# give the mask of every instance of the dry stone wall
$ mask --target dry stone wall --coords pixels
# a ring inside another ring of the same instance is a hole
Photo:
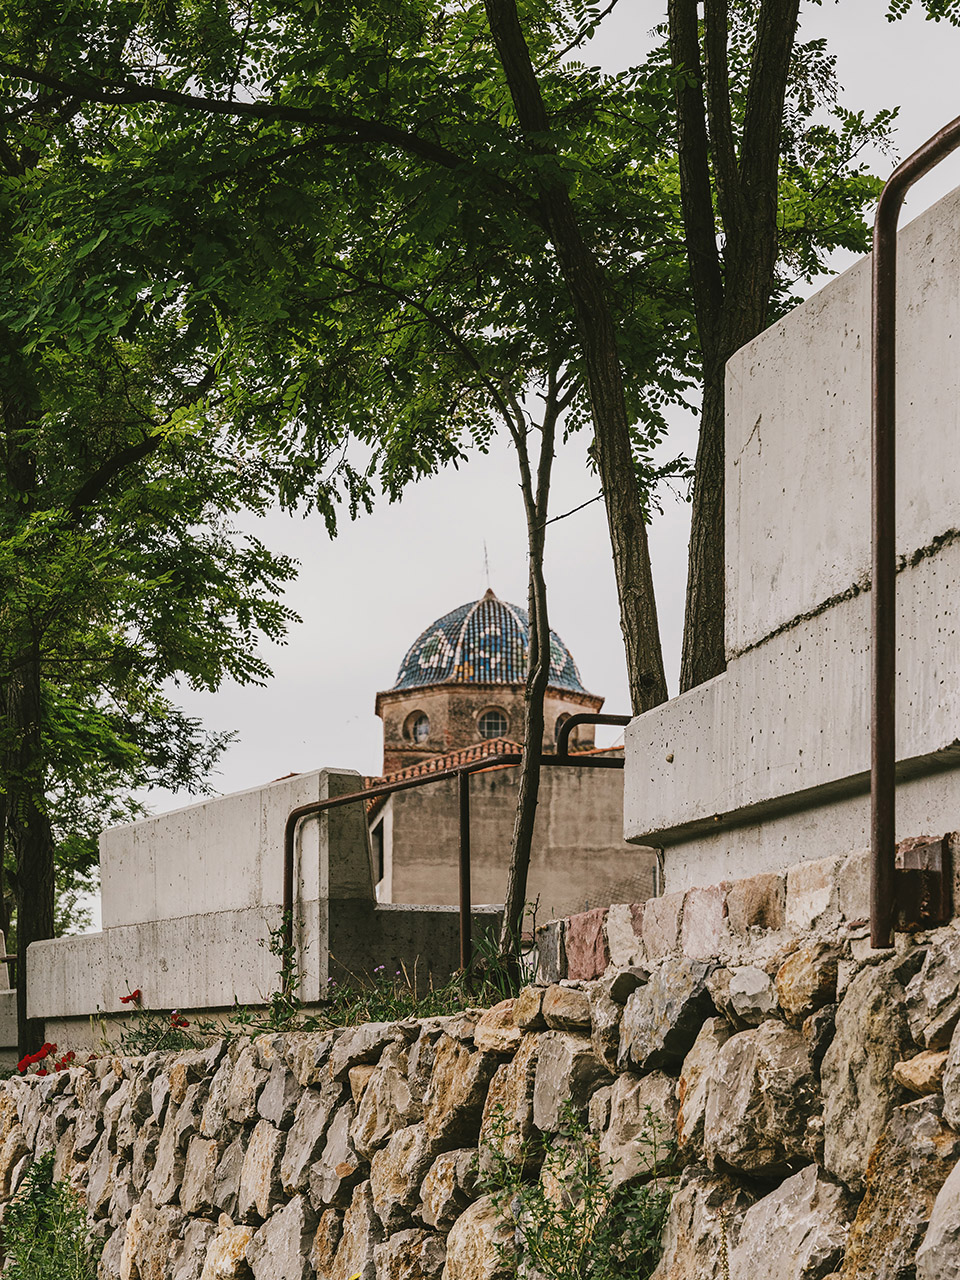
[[[726,1249],[731,1280],[954,1280],[960,1275],[960,922],[873,952],[857,910],[856,863],[829,860],[785,877],[764,877],[553,923],[540,935],[540,980],[495,1009],[335,1031],[220,1041],[201,1051],[138,1058],[108,1057],[46,1077],[13,1078],[0,1085],[0,1201],[10,1200],[37,1154],[53,1150],[56,1176],[70,1180],[84,1196],[92,1229],[104,1244],[100,1275],[112,1280],[506,1280],[505,1253],[515,1240],[515,1225],[499,1213],[482,1180],[494,1134],[505,1159],[523,1168],[532,1138],[558,1131],[567,1105],[581,1113],[616,1184],[664,1174],[676,1179],[655,1280],[720,1280]],[[652,1149],[648,1116],[651,1109],[672,1141]]]

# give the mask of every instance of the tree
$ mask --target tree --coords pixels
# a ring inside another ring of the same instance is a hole
[[[234,440],[257,452],[258,469],[288,505],[306,490],[333,525],[336,492],[345,492],[353,510],[369,500],[377,472],[388,491],[463,454],[457,431],[477,419],[478,371],[468,396],[452,395],[441,379],[449,364],[409,357],[427,315],[451,321],[430,290],[451,285],[451,254],[463,265],[452,312],[457,335],[470,271],[485,263],[470,298],[503,303],[528,270],[559,271],[564,287],[558,313],[575,342],[550,356],[558,376],[566,360],[588,399],[614,554],[634,708],[640,711],[665,697],[644,524],[648,502],[638,476],[635,424],[646,422],[635,386],[624,385],[623,366],[644,380],[654,406],[683,382],[689,354],[689,304],[674,288],[672,332],[682,332],[679,368],[672,349],[651,352],[663,338],[649,265],[658,259],[676,283],[688,269],[675,232],[676,173],[664,131],[673,118],[664,94],[676,77],[659,59],[614,83],[565,59],[597,22],[596,10],[572,0],[547,7],[497,0],[449,12],[442,4],[368,2],[351,6],[150,7],[38,5],[6,26],[0,71],[8,79],[11,121],[43,111],[48,120],[80,120],[91,158],[65,187],[63,261],[36,270],[51,297],[70,280],[79,314],[98,314],[103,333],[141,306],[168,319],[185,347],[193,342],[218,380],[218,408]],[[777,207],[779,181],[792,181],[794,206],[819,212],[843,202],[847,232],[803,217],[792,232],[797,254],[864,232],[857,214],[873,188],[851,159],[866,126],[851,116],[847,133],[798,131],[795,175],[770,162],[767,140],[780,136],[778,111],[754,126],[765,147],[754,163],[761,213]],[[787,5],[765,1],[764,41],[753,44],[752,7],[735,5],[736,57],[726,59],[740,88],[728,93],[730,130],[745,130],[789,71],[793,34]],[[389,343],[371,360],[360,325],[364,297],[404,304]],[[643,172],[667,197],[637,210],[634,224],[610,219],[617,183],[629,190]],[[728,232],[762,295],[771,237],[751,256],[763,220]],[[364,262],[363,209],[380,209],[392,254],[386,268]],[[822,59],[794,65],[798,111],[810,111]],[[333,449],[347,445],[335,484],[319,475]],[[417,420],[388,408],[405,392],[421,413]],[[812,198],[830,148],[840,168]],[[355,467],[349,437],[372,451],[367,465]],[[718,253],[712,203],[699,214]],[[689,114],[685,87],[678,98],[677,129]],[[708,363],[701,333],[705,377],[716,379],[719,357]],[[691,187],[683,142],[678,183]],[[361,278],[345,284],[343,265],[351,263]],[[210,400],[210,389],[193,382],[197,400]],[[509,380],[515,398],[526,376]],[[691,201],[684,196],[689,246]],[[123,300],[109,293],[124,279]]]
[[[838,106],[835,62],[821,41],[797,43],[800,0],[706,0],[699,18],[697,0],[668,0],[669,53],[675,81],[675,136],[678,155],[686,248],[702,363],[702,402],[695,472],[681,682],[684,691],[724,670],[724,378],[727,359],[764,329],[789,296],[789,271],[808,281],[825,268],[825,255],[838,246],[865,253],[871,242],[861,213],[879,191],[879,184],[856,158],[867,142],[887,143],[894,112],[884,111],[869,121]],[[956,0],[923,0],[929,16],[958,21]],[[818,105],[834,114],[837,130],[810,121]],[[901,16],[910,6],[910,0],[894,0],[889,16]]]
[[[291,614],[274,598],[294,566],[257,542],[233,537],[228,517],[242,507],[264,510],[274,491],[256,466],[245,467],[217,410],[216,372],[166,284],[140,278],[124,293],[111,262],[109,285],[97,273],[97,251],[110,233],[109,223],[81,245],[64,212],[80,188],[87,157],[82,144],[90,122],[50,102],[22,100],[15,111],[7,100],[0,160],[0,194],[5,216],[0,242],[0,776],[3,849],[11,851],[16,910],[19,1042],[23,1053],[34,1047],[43,1027],[26,1019],[26,952],[30,943],[54,934],[56,853],[81,876],[90,866],[93,829],[123,807],[128,788],[153,784],[199,788],[225,741],[177,711],[163,685],[174,677],[212,689],[225,677],[262,681],[270,673],[254,651],[257,632],[279,639]]]

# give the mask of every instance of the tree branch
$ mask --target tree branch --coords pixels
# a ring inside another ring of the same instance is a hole
[[[705,0],[704,11],[705,91],[718,207],[724,228],[734,225],[740,216],[741,192],[731,117],[729,86],[728,51],[728,0]]]
[[[671,59],[675,76],[679,168],[686,246],[690,264],[696,315],[702,344],[706,335],[713,333],[722,307],[723,287],[713,214],[705,104],[703,95],[697,10],[696,0],[668,0],[668,19]]]
[[[109,105],[142,105],[160,103],[209,114],[311,125],[324,125],[343,130],[358,141],[389,145],[449,169],[469,167],[469,161],[449,149],[409,131],[348,113],[327,111],[318,108],[296,107],[281,104],[217,99],[154,86],[133,84],[125,81],[114,83],[83,83],[65,80],[31,67],[0,60],[0,73],[43,86],[67,97]]]

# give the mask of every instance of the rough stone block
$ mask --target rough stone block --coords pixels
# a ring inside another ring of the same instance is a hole
[[[248,1246],[246,1255],[255,1280],[312,1280],[314,1273],[310,1259],[317,1223],[317,1217],[308,1201],[302,1196],[296,1196],[274,1213],[253,1237]]]
[[[676,1156],[676,1122],[677,1108],[675,1080],[659,1072],[652,1072],[642,1077],[625,1074],[618,1076],[611,1089],[609,1125],[600,1142],[600,1151],[611,1185],[615,1187],[634,1178],[658,1176],[670,1171]]]
[[[786,883],[783,876],[767,873],[723,884],[729,928],[738,937],[747,937],[751,929],[774,930],[782,928],[785,921]]]
[[[758,1025],[768,1017],[777,1015],[777,997],[773,982],[766,972],[753,966],[740,966],[731,970],[729,983],[727,987],[727,1000],[734,1025],[741,1027]]]
[[[948,1056],[948,1050],[924,1050],[911,1058],[894,1064],[893,1072],[895,1080],[913,1095],[924,1096],[941,1092],[945,1068]]]
[[[599,977],[606,969],[610,959],[604,927],[607,916],[607,908],[596,908],[567,918],[564,934],[564,941],[567,963],[567,977],[572,979],[589,980]]]
[[[410,1218],[420,1199],[420,1187],[439,1152],[441,1141],[430,1134],[424,1124],[417,1124],[403,1129],[393,1135],[387,1145],[373,1157],[370,1172],[370,1185],[373,1205],[387,1236],[410,1225]]]
[[[960,1155],[960,1137],[942,1122],[942,1099],[928,1096],[896,1109],[871,1156],[865,1179],[866,1190],[851,1231],[841,1274],[844,1280],[899,1280],[910,1274],[930,1224],[936,1199]]]
[[[837,1009],[835,1036],[824,1057],[820,1074],[824,1101],[825,1167],[855,1192],[862,1191],[867,1162],[895,1107],[906,1098],[893,1078],[893,1065],[911,1053],[911,1041],[904,1003],[904,985],[919,964],[921,953],[916,952],[865,968],[852,980]]]
[[[305,1189],[308,1182],[310,1166],[320,1157],[329,1121],[342,1096],[342,1087],[339,1082],[328,1080],[320,1090],[309,1088],[302,1093],[291,1128],[288,1132],[281,1164],[281,1183],[286,1194],[292,1195]]]
[[[507,1252],[513,1240],[513,1224],[499,1215],[490,1194],[474,1202],[457,1220],[447,1237],[447,1254],[443,1280],[509,1280],[516,1272]]]
[[[407,1077],[407,1052],[402,1040],[389,1044],[374,1071],[360,1103],[351,1130],[353,1145],[362,1157],[370,1159],[375,1151],[384,1145],[395,1132],[422,1119],[422,1106],[411,1090]]]
[[[841,857],[830,857],[817,860],[799,863],[789,868],[786,875],[786,923],[789,928],[802,931],[809,931],[834,921],[839,923],[839,897],[838,880],[842,861]]]
[[[616,968],[628,967],[641,961],[644,956],[642,937],[643,904],[613,904],[608,910],[604,926],[609,959],[608,963]]]
[[[704,1122],[710,1083],[715,1069],[720,1050],[733,1033],[725,1018],[715,1017],[705,1021],[691,1049],[684,1059],[677,1085],[678,1110],[676,1124],[678,1145],[681,1156],[686,1160],[702,1157],[704,1149]]]
[[[907,1009],[911,1032],[917,1044],[927,1048],[938,1049],[948,1047],[955,1028],[960,1020],[960,933],[952,929],[943,932],[930,947],[920,970],[906,988]]]
[[[706,983],[713,967],[707,962],[681,957],[665,959],[651,974],[650,979],[627,999],[622,1017],[619,1062],[622,1068],[644,1071],[679,1064],[692,1046],[705,1019],[715,1011]]]
[[[859,851],[850,854],[844,859],[838,873],[838,905],[843,920],[849,923],[869,921],[871,913],[870,906],[871,858],[870,851]]]
[[[542,1007],[545,988],[529,985],[522,988],[515,1000],[514,1011],[514,1020],[517,1026],[524,1032],[539,1031],[545,1029],[546,1023],[542,1014]]]
[[[558,981],[567,976],[566,958],[564,946],[564,920],[553,920],[536,929],[535,942],[537,954],[536,980],[538,984],[545,985]]]
[[[208,1248],[200,1280],[241,1280],[250,1274],[246,1259],[246,1251],[253,1236],[253,1230],[247,1225],[236,1226],[225,1224],[219,1228]]]
[[[707,959],[718,955],[724,933],[724,899],[720,886],[714,885],[689,889],[684,897],[681,928],[681,949],[685,955],[698,959]]]
[[[474,1035],[474,1043],[478,1049],[500,1053],[513,1053],[519,1045],[522,1032],[515,1019],[515,1000],[511,998],[502,1001],[484,1012],[476,1024]]]
[[[744,1213],[756,1197],[731,1178],[696,1165],[686,1168],[671,1202],[662,1236],[662,1255],[650,1280],[714,1280],[721,1275],[720,1261],[724,1234],[729,1251],[736,1247]]]
[[[802,948],[790,955],[777,972],[776,983],[778,1002],[788,1020],[797,1025],[819,1008],[834,1001],[836,997],[839,949],[830,943],[818,942]]]
[[[449,1035],[443,1035],[437,1049],[429,1087],[424,1098],[424,1121],[432,1137],[441,1138],[449,1145],[464,1145],[475,1140],[479,1130],[488,1085],[501,1061],[498,1055],[470,1049],[467,1044]]]
[[[555,1132],[561,1127],[565,1107],[569,1106],[575,1111],[585,1110],[592,1091],[609,1081],[609,1073],[595,1053],[589,1038],[552,1030],[542,1035],[537,1059],[533,1099],[533,1117],[535,1126],[543,1132]]]
[[[718,1161],[751,1177],[779,1178],[816,1158],[821,1137],[819,1089],[801,1033],[773,1019],[757,1027],[734,1034],[721,1048],[709,1083],[704,1126],[704,1148],[710,1163]]]
[[[818,1280],[840,1262],[849,1233],[853,1212],[851,1200],[842,1188],[825,1177],[816,1165],[811,1164],[790,1178],[747,1210],[741,1222],[738,1242],[729,1259],[730,1274],[756,1280]]]
[[[445,1243],[442,1237],[434,1232],[412,1229],[396,1233],[383,1243],[376,1247],[375,1256],[378,1280],[440,1280],[443,1271],[446,1255]]]
[[[555,984],[548,987],[544,995],[542,1010],[547,1026],[553,1030],[579,1032],[588,1032],[591,1025],[590,1000],[587,992],[576,988]]]
[[[255,1127],[245,1153],[239,1188],[239,1213],[242,1218],[247,1219],[254,1215],[265,1220],[283,1197],[280,1176],[280,1165],[285,1135],[266,1120],[260,1120]]]
[[[319,1214],[326,1207],[344,1207],[350,1203],[353,1191],[363,1176],[364,1163],[352,1144],[350,1132],[355,1113],[352,1103],[348,1100],[337,1107],[329,1122],[320,1156],[309,1168],[310,1198]]]
[[[343,1218],[342,1229],[331,1276],[351,1280],[356,1276],[360,1280],[378,1280],[375,1257],[376,1246],[383,1241],[383,1229],[374,1209],[370,1183],[362,1182],[354,1191],[350,1205]]]
[[[219,1151],[217,1141],[196,1136],[190,1142],[185,1163],[183,1181],[180,1191],[180,1204],[185,1214],[202,1216],[212,1213],[214,1208],[213,1198],[216,1169],[219,1162]]]
[[[401,1034],[397,1023],[379,1022],[375,1023],[365,1023],[357,1027],[348,1029],[335,1043],[329,1057],[329,1074],[333,1079],[347,1080],[351,1066],[372,1065],[378,1061],[387,1044]]]
[[[493,1076],[485,1101],[479,1139],[481,1165],[485,1165],[490,1150],[496,1150],[503,1159],[522,1168],[530,1159],[530,1141],[533,1135],[533,1102],[538,1056],[544,1040],[544,1034],[533,1033],[525,1036],[517,1053],[510,1063],[502,1065]]]
[[[420,1216],[425,1223],[441,1231],[447,1231],[476,1196],[477,1151],[472,1148],[465,1148],[443,1153],[437,1157],[425,1176],[420,1190],[421,1200]]]
[[[916,1280],[955,1280],[960,1270],[960,1161],[954,1167],[936,1196],[924,1237],[916,1256]]]
[[[645,903],[642,924],[642,935],[644,947],[648,960],[655,961],[676,951],[680,946],[681,926],[685,893],[674,893],[651,899]]]

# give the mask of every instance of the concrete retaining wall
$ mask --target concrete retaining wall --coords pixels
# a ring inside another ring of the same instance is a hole
[[[665,848],[665,890],[674,891],[749,872],[778,872],[821,849],[856,846],[868,840],[869,696],[870,427],[869,341],[870,261],[866,258],[736,354],[727,367],[726,470],[726,672],[634,721],[626,733],[625,829],[628,840]],[[897,751],[901,776],[897,834],[948,828],[960,803],[960,540],[960,495],[954,482],[960,454],[960,190],[905,228],[899,241],[897,546],[904,562],[898,581]]]
[[[194,1013],[229,1009],[235,1005],[263,1005],[280,984],[278,961],[265,944],[281,922],[284,823],[290,810],[309,801],[360,790],[359,774],[322,770],[108,831],[100,839],[105,928],[99,933],[34,943],[28,951],[28,1016],[46,1019],[48,1039],[92,1043],[90,1015],[122,1016],[121,996],[138,987],[150,1008],[176,1008]],[[421,976],[443,982],[459,965],[459,914],[454,906],[402,907],[376,904],[364,805],[358,803],[301,823],[294,876],[298,887],[295,936],[303,1002],[310,1006],[326,998],[329,979],[351,973],[361,977],[380,963],[416,965]],[[474,930],[498,928],[499,910],[480,907],[474,913]]]

